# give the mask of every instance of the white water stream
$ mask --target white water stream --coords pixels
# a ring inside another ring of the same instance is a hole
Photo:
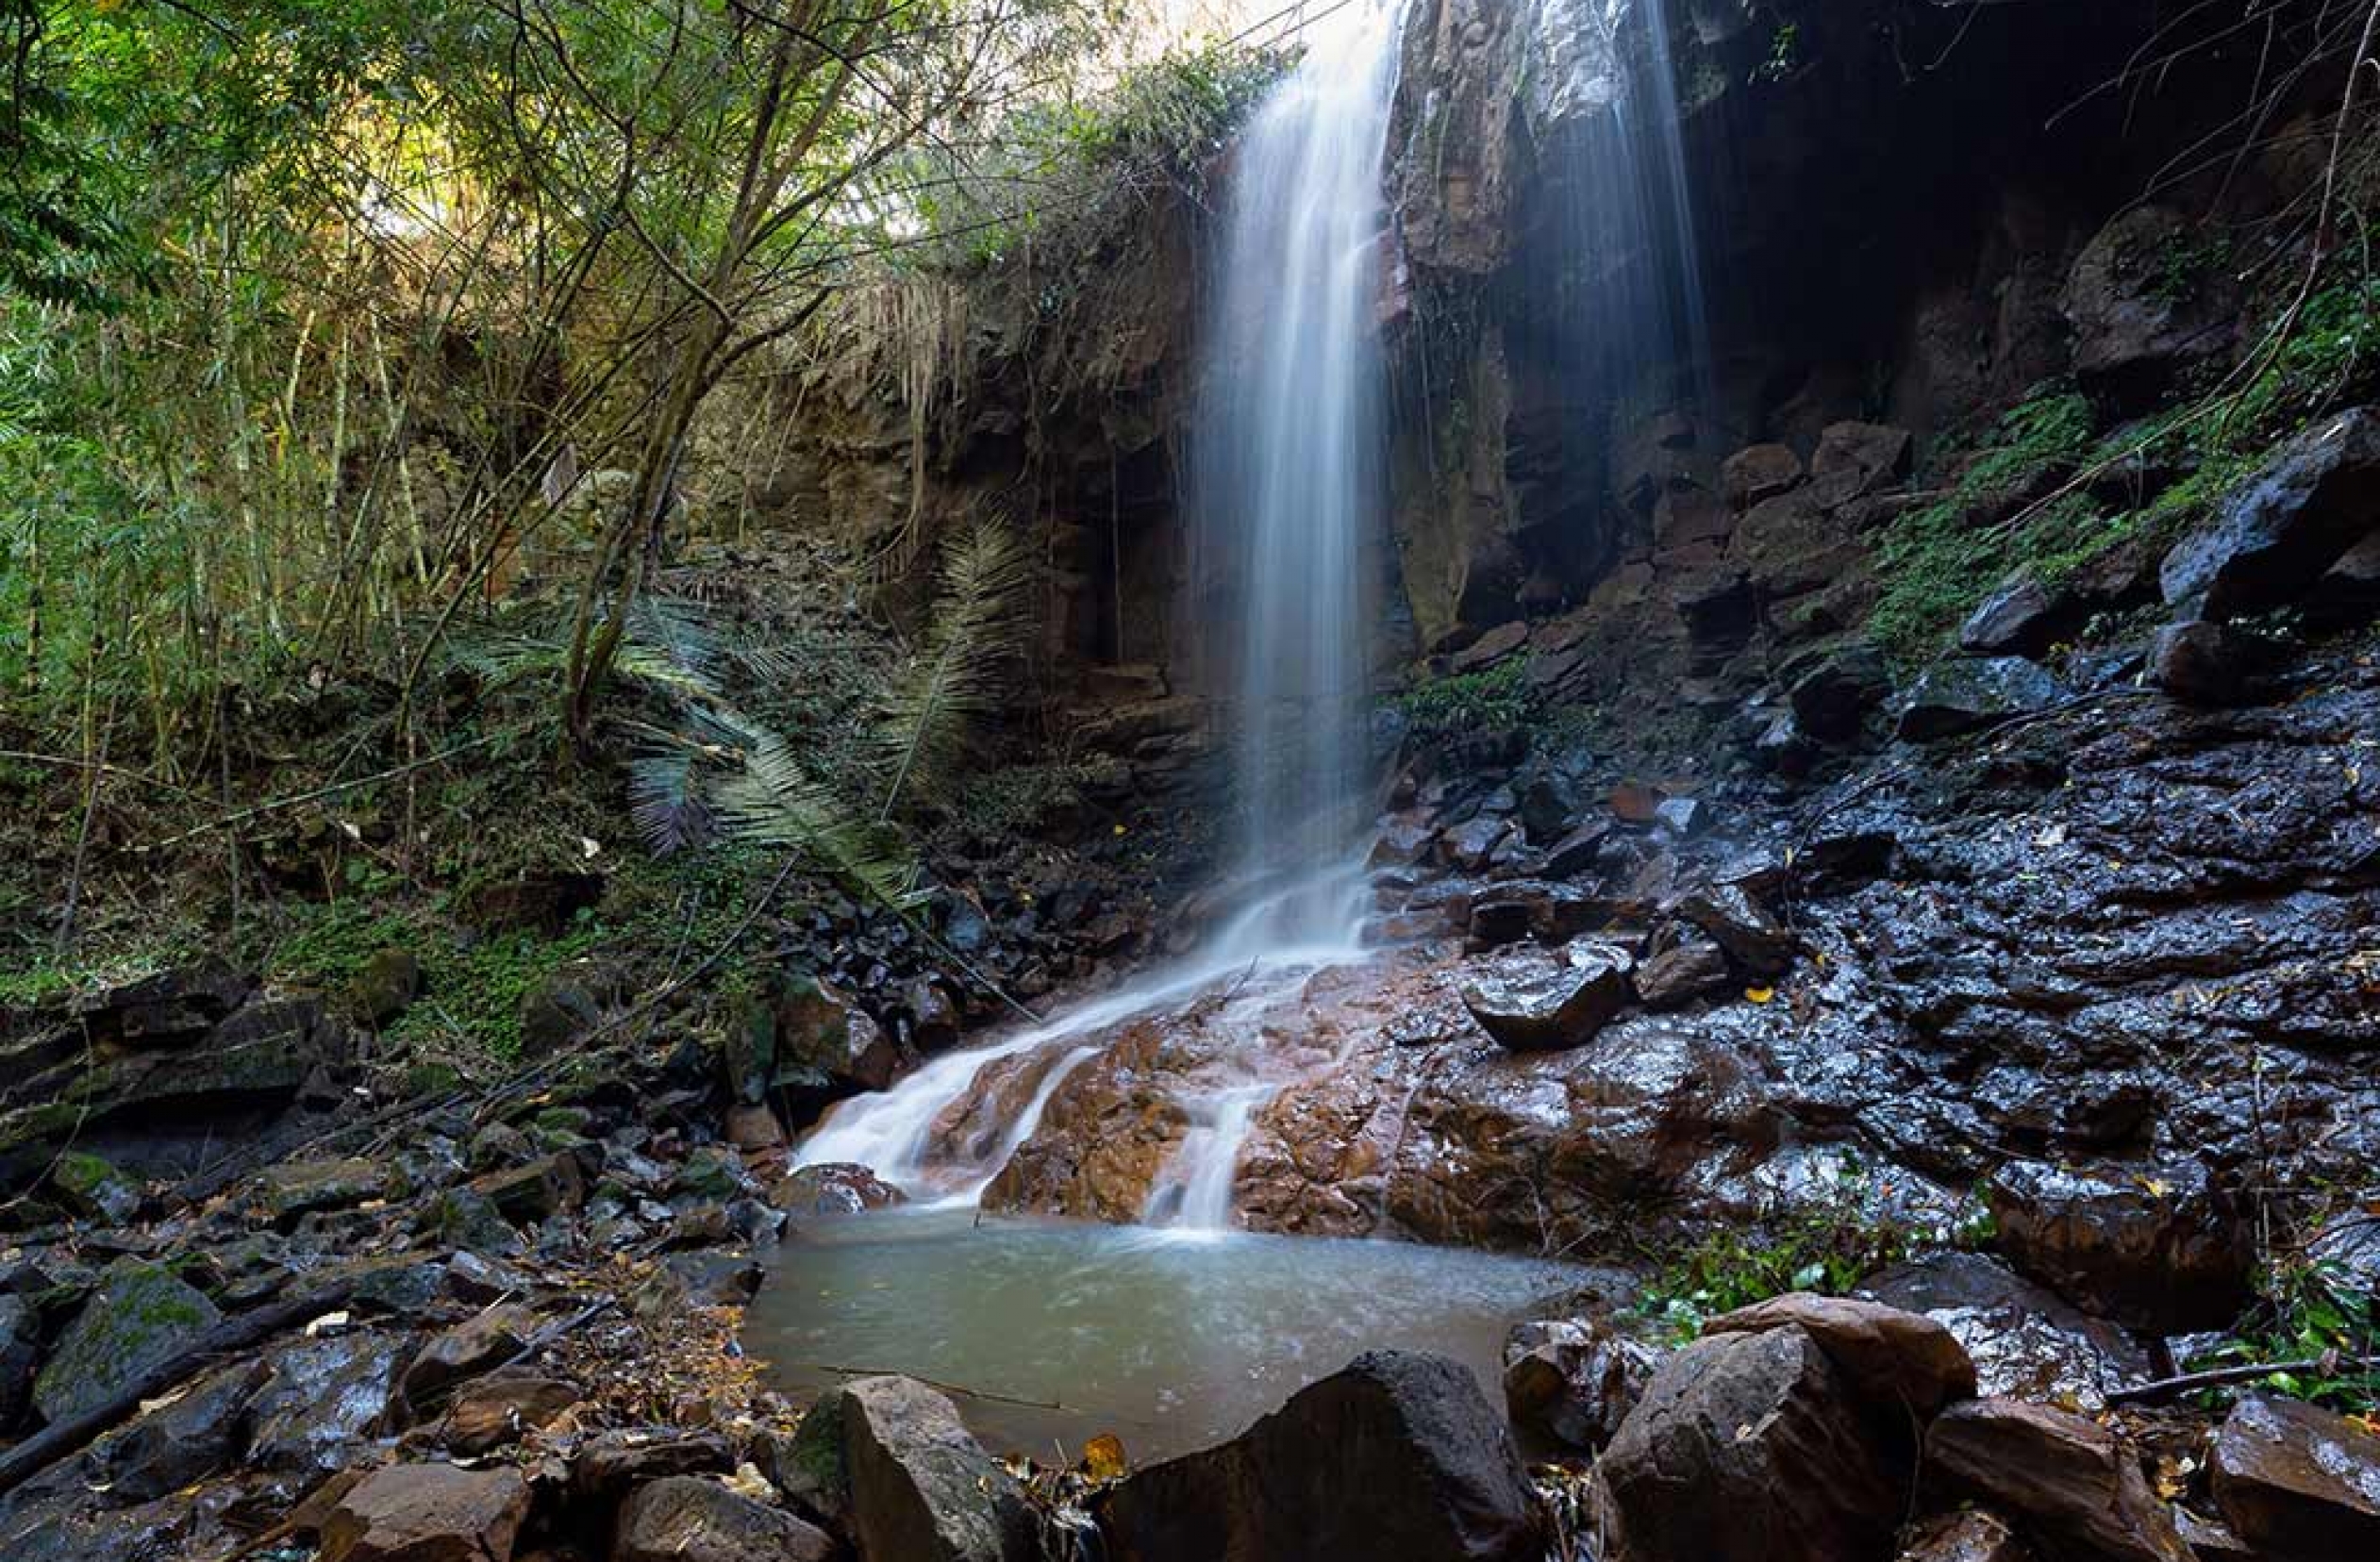
[[[1365,658],[1373,594],[1366,587],[1383,501],[1382,352],[1376,324],[1385,215],[1380,167],[1395,85],[1399,16],[1389,0],[1370,0],[1322,19],[1306,35],[1307,53],[1257,112],[1238,143],[1207,332],[1206,389],[1192,427],[1200,543],[1228,588],[1213,638],[1232,704],[1240,826],[1234,885],[1244,910],[1197,955],[980,1048],[933,1060],[884,1094],[846,1103],[800,1148],[799,1164],[862,1163],[916,1198],[970,1205],[1037,1127],[1052,1096],[1118,1025],[1232,984],[1234,1002],[1257,1002],[1317,966],[1355,956],[1365,897],[1359,838],[1369,706]],[[1235,1170],[1252,1123],[1280,1085],[1252,1070],[1182,1102],[1190,1125],[1151,1191],[1142,1218],[1153,1224],[1215,1231],[1230,1227]],[[1014,1116],[953,1146],[949,1118],[1011,1061],[1046,1068]],[[1050,1060],[1031,1056],[1076,1041]]]

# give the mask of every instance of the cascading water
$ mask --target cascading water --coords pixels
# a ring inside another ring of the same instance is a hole
[[[1381,160],[1395,84],[1395,16],[1376,3],[1325,19],[1300,63],[1255,115],[1236,148],[1223,241],[1216,258],[1202,400],[1195,427],[1198,534],[1224,584],[1220,657],[1237,658],[1226,681],[1236,695],[1236,776],[1241,805],[1240,869],[1254,893],[1250,911],[1222,940],[1251,953],[1290,945],[1345,945],[1359,912],[1360,877],[1352,872],[1365,748],[1369,543],[1382,508],[1384,358],[1376,324],[1384,228]]]
[[[1383,359],[1376,325],[1384,213],[1380,166],[1395,83],[1397,17],[1389,0],[1361,0],[1310,28],[1303,58],[1262,105],[1240,139],[1209,309],[1205,390],[1194,427],[1199,538],[1226,585],[1211,629],[1231,698],[1241,823],[1234,885],[1242,908],[1195,957],[982,1049],[932,1061],[885,1094],[847,1104],[801,1147],[801,1165],[857,1161],[915,1195],[971,1205],[1035,1130],[1055,1091],[1126,1022],[1227,983],[1226,1015],[1261,1006],[1272,978],[1357,954],[1364,885],[1357,825],[1363,811],[1370,544],[1382,512]],[[1229,1228],[1236,1164],[1251,1125],[1282,1079],[1229,1062],[1181,1101],[1189,1123],[1141,1211],[1146,1223],[1201,1231]],[[1026,1088],[1021,1104],[1002,1121],[970,1128],[964,1121],[975,1103],[1007,1097],[1007,1086]]]

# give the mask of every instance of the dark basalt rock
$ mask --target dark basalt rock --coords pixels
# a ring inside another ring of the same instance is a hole
[[[204,1035],[246,1001],[254,986],[221,958],[211,957],[87,996],[69,1005],[69,1012],[80,1021],[86,1039],[97,1044],[118,1042],[138,1047],[183,1045]]]
[[[792,1515],[735,1493],[714,1480],[672,1475],[641,1487],[624,1503],[619,1517],[611,1562],[825,1562],[837,1550],[833,1537]]]
[[[2295,602],[2380,521],[2380,409],[2357,408],[2322,419],[2282,449],[2259,474],[2226,498],[2210,523],[2173,546],[2160,569],[2161,590],[2168,604],[2202,603],[2202,616],[2220,621]]]
[[[2029,575],[2020,575],[1998,588],[1969,616],[1958,633],[1959,648],[1974,656],[2037,657],[2080,625],[2085,615],[2072,596]]]
[[[2174,1333],[2230,1325],[2249,1298],[2255,1252],[2244,1224],[2202,1166],[2194,1163],[2108,1165],[2086,1171],[2030,1165],[2006,1168],[1993,1181],[1989,1196],[2002,1248],[2017,1267],[2092,1310],[2153,1332]]]
[[[1673,938],[1656,949],[1637,971],[1634,983],[1646,1007],[1657,1010],[1674,1008],[1727,989],[1733,986],[1733,972],[1720,944],[1706,936],[1697,934]]]
[[[2216,1498],[2233,1531],[2258,1552],[2290,1562],[2380,1555],[2380,1437],[2337,1414],[2302,1402],[2252,1394],[2243,1398],[2226,1419],[2215,1441],[2211,1462]]]
[[[1596,1452],[1608,1443],[1639,1398],[1660,1357],[1659,1350],[1621,1334],[1599,1321],[1553,1320],[1516,1324],[1506,1337],[1502,1384],[1507,1419],[1524,1434],[1581,1451]]]
[[[2027,1532],[2105,1562],[2194,1562],[2166,1505],[2150,1488],[2135,1456],[2111,1432],[2080,1416],[2042,1405],[1993,1398],[1955,1404],[1934,1422],[1925,1442],[1926,1479],[1952,1491],[1978,1496],[2018,1520]]]
[[[2067,690],[2039,665],[2020,657],[2005,656],[1937,663],[1924,671],[1911,687],[1897,725],[1898,737],[1906,741],[1924,743],[1963,735],[2017,715],[2043,709],[2066,698]]]
[[[1789,490],[1802,482],[1806,474],[1803,462],[1790,447],[1776,442],[1745,447],[1723,460],[1720,472],[1722,492],[1728,505],[1738,512]]]
[[[1340,1371],[1309,1386],[1230,1443],[1143,1469],[1095,1500],[1094,1510],[1113,1562],[1373,1562],[1391,1557],[1421,1562],[1523,1562],[1541,1550],[1533,1497],[1510,1438],[1467,1370],[1442,1357],[1383,1350],[1361,1354]]]
[[[204,1378],[175,1401],[144,1416],[92,1448],[92,1458],[102,1473],[110,1501],[125,1504],[153,1501],[228,1468],[241,1454],[241,1418],[267,1374],[262,1363],[247,1362],[225,1368]]]
[[[2176,698],[2200,705],[2222,706],[2240,699],[2258,660],[2255,644],[2217,622],[2192,621],[2162,626],[2154,638],[2148,655],[2150,668],[2158,686]]]
[[[534,1332],[535,1319],[524,1306],[505,1305],[486,1311],[431,1339],[406,1368],[401,1380],[401,1394],[418,1417],[441,1406],[456,1386],[512,1362]]]
[[[1794,723],[1809,737],[1824,742],[1844,742],[1857,737],[1870,712],[1881,705],[1890,692],[1890,680],[1881,656],[1870,647],[1858,646],[1831,651],[1793,677],[1789,692]]]
[[[34,1399],[43,1416],[54,1423],[102,1403],[147,1371],[173,1358],[222,1319],[214,1302],[160,1266],[123,1257],[104,1271],[97,1288],[58,1340],[34,1385]]]
[[[1791,935],[1741,884],[1718,883],[1686,893],[1671,907],[1676,915],[1705,931],[1740,970],[1754,976],[1777,976],[1791,966],[1794,950]]]
[[[2169,208],[2142,205],[2125,209],[2089,242],[2071,270],[2061,305],[2074,334],[2073,372],[2092,399],[2116,411],[2142,410],[2178,389],[2197,366],[2226,358],[2236,335],[2237,293],[2218,266],[2205,265],[2187,276],[2174,276],[2168,258],[2189,254],[2198,229],[2193,219]]]
[[[875,1377],[853,1381],[830,1398],[836,1421],[820,1428],[840,1434],[835,1447],[843,1485],[827,1501],[845,1504],[844,1522],[863,1557],[933,1558],[937,1562],[1024,1562],[1037,1555],[1030,1512],[1013,1478],[966,1431],[949,1399],[907,1377]]]
[[[382,1432],[388,1421],[397,1373],[414,1343],[411,1338],[397,1334],[360,1332],[296,1341],[275,1351],[251,1410],[250,1463],[269,1472],[314,1478],[342,1468],[364,1443]]]
[[[649,1430],[610,1430],[597,1433],[581,1445],[571,1461],[569,1487],[573,1499],[607,1508],[635,1487],[671,1476],[728,1473],[734,1467],[734,1452],[723,1435],[707,1432],[676,1432],[657,1434]]]
[[[1852,1383],[1811,1338],[1799,1327],[1705,1338],[1664,1361],[1597,1467],[1605,1481],[1625,1554],[1714,1562],[1849,1562],[1888,1556],[1906,1482],[1908,1455],[1873,1428]]]

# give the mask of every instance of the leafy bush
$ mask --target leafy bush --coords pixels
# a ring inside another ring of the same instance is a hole
[[[1528,725],[1539,710],[1539,699],[1525,680],[1525,663],[1517,656],[1477,673],[1448,675],[1423,683],[1401,695],[1397,702],[1414,739],[1423,741]]]

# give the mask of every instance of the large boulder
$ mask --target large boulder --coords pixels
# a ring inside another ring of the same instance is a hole
[[[1628,974],[1632,962],[1624,953],[1609,946],[1584,942],[1573,944],[1557,958],[1530,957],[1508,961],[1473,977],[1462,986],[1461,999],[1472,1017],[1498,1044],[1514,1053],[1556,1050],[1582,1045],[1616,1015],[1633,996]]]
[[[1862,1285],[1861,1295],[1894,1307],[1923,1313],[1944,1324],[1973,1363],[1981,1394],[2073,1404],[2089,1411],[2104,1407],[2109,1391],[2144,1381],[2150,1374],[2147,1355],[2121,1328],[2087,1315],[2047,1288],[2019,1275],[1991,1256],[1945,1251],[1877,1273]]]
[[[1976,1390],[1976,1369],[1958,1340],[1942,1323],[1927,1316],[1863,1300],[1795,1292],[1773,1298],[1713,1318],[1703,1326],[1706,1337],[1763,1332],[1781,1327],[1795,1326],[1814,1339],[1864,1400],[1906,1418],[1927,1421],[1955,1400],[1972,1397]]]
[[[1912,686],[1897,724],[1897,735],[1904,740],[1922,743],[1964,735],[2014,717],[2051,707],[2067,697],[2067,690],[2042,667],[2020,656],[2001,656],[1937,663],[1924,671]]]
[[[2143,204],[2124,210],[2099,232],[2078,257],[2069,275],[2061,306],[2073,333],[2073,370],[2084,389],[2103,405],[2121,412],[2146,408],[2179,388],[2197,367],[2227,357],[2236,332],[2237,292],[2205,246],[2201,227],[2191,217],[2169,208]]]
[[[446,1464],[394,1465],[368,1475],[341,1499],[324,1525],[318,1562],[508,1562],[529,1504],[529,1488],[520,1471],[507,1468],[469,1471]]]
[[[2211,1461],[2214,1493],[2229,1525],[2251,1548],[2287,1562],[2322,1562],[2326,1559],[2380,1556],[2380,1437],[2332,1412],[2300,1402],[2250,1394],[2235,1407],[2217,1435]]]
[[[1994,1178],[1988,1195],[2002,1249],[2018,1268],[2095,1312],[2152,1332],[2172,1333],[2228,1326],[2248,1300],[2255,1252],[2246,1225],[2203,1168],[2193,1161],[2074,1169],[2031,1163],[2006,1168]]]
[[[2077,1414],[2019,1401],[1989,1398],[1954,1405],[1934,1421],[1925,1442],[1926,1478],[1955,1493],[1980,1498],[2019,1520],[2028,1533],[2104,1562],[2193,1562],[2166,1504],[2151,1489],[2133,1453],[2111,1431]]]
[[[1359,1355],[1346,1369],[1307,1388],[1229,1443],[1146,1468],[1104,1494],[1094,1507],[1113,1562],[1523,1562],[1542,1551],[1531,1491],[1508,1435],[1465,1368],[1436,1355],[1383,1351]]]
[[[636,1491],[621,1508],[610,1562],[824,1562],[836,1552],[833,1537],[791,1514],[731,1491],[718,1481],[692,1476],[675,1476],[656,1480]]]
[[[1910,1460],[1905,1433],[1899,1445],[1861,1399],[1856,1387],[1811,1337],[1798,1326],[1706,1338],[1674,1354],[1662,1365],[1599,1464],[1625,1555],[1713,1562],[1855,1562],[1889,1556],[1892,1533],[1903,1512]]]
[[[93,1448],[93,1462],[103,1473],[110,1502],[126,1503],[150,1502],[227,1469],[241,1457],[242,1419],[265,1374],[260,1364],[251,1361],[225,1368],[203,1378],[177,1398],[147,1413]]]
[[[2305,593],[2361,539],[2380,526],[2380,410],[2364,407],[2324,419],[2281,448],[2256,475],[2226,497],[2211,521],[2174,545],[2160,567],[2160,588],[2168,604],[2183,605],[2203,599],[2202,616],[2222,620],[2288,605]]]
[[[841,1503],[848,1530],[867,1562],[1024,1562],[1036,1554],[1030,1511],[1015,1480],[972,1437],[948,1398],[907,1377],[884,1376],[857,1380],[823,1401],[809,1415],[831,1417],[821,1430],[840,1432],[826,1464],[840,1463],[842,1488],[828,1495],[828,1504]]]
[[[44,1418],[55,1423],[104,1403],[141,1375],[182,1353],[222,1319],[213,1302],[163,1267],[126,1257],[117,1260],[103,1273],[100,1285],[64,1333],[36,1380],[33,1398]]]

